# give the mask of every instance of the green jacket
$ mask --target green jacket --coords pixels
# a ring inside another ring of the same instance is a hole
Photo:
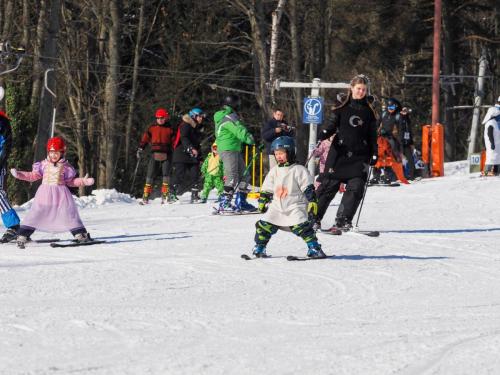
[[[251,145],[255,144],[254,138],[248,131],[240,120],[238,115],[228,106],[224,106],[223,109],[215,113],[214,117],[216,142],[218,147],[218,151],[236,151],[241,152],[242,148],[242,144],[247,144]]]

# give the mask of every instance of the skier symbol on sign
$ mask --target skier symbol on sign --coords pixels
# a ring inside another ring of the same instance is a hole
[[[313,98],[304,98],[303,113],[303,123],[316,124],[321,124],[323,120],[323,97],[315,97]]]

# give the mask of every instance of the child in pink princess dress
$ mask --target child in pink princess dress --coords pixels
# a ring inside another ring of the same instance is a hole
[[[320,174],[324,172],[327,157],[333,140],[334,136],[326,139],[322,141],[319,145],[313,152],[313,156],[319,158],[319,172]],[[345,184],[342,183],[340,186],[339,191],[341,193],[345,192]],[[321,183],[321,182],[315,180],[314,185],[316,191]]]
[[[24,218],[18,231],[17,244],[19,248],[24,248],[29,236],[36,230],[51,232],[61,232],[69,230],[78,242],[88,242],[92,240],[81,220],[78,211],[68,187],[90,186],[94,184],[94,179],[87,176],[80,178],[76,178],[76,170],[64,159],[65,145],[63,139],[59,137],[50,138],[47,144],[48,155],[45,160],[35,163],[31,172],[25,172],[11,169],[11,173],[15,178],[31,182],[42,179],[42,183],[37,191],[30,211]]]

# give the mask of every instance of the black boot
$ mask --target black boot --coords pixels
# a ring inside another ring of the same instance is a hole
[[[16,239],[18,235],[17,232],[18,228],[19,230],[19,225],[15,225],[7,229],[5,233],[3,235],[0,240],[0,242],[5,243],[10,242]]]

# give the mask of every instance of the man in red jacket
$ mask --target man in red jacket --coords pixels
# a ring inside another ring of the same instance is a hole
[[[146,182],[144,187],[143,200],[140,204],[147,204],[152,191],[153,183],[158,171],[161,170],[162,176],[162,184],[161,191],[163,203],[166,198],[170,198],[169,193],[169,178],[171,170],[172,144],[172,136],[173,132],[168,121],[170,116],[165,109],[159,108],[156,112],[156,123],[150,126],[142,136],[140,144],[137,153],[137,158],[140,158],[145,147],[150,143],[151,149],[151,158],[148,164]]]

